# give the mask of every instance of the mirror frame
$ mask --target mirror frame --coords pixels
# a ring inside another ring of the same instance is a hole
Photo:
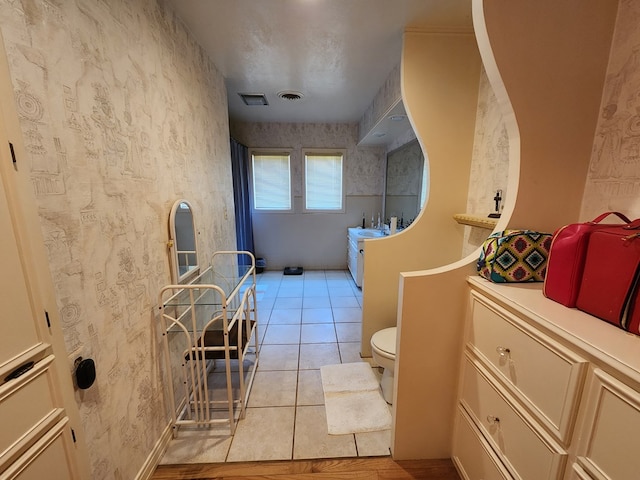
[[[198,253],[197,232],[195,222],[193,207],[187,200],[179,199],[172,206],[169,218],[169,240],[168,244],[170,252],[170,258],[172,281],[176,284],[181,284],[186,283],[191,278],[199,274],[200,269],[198,257]],[[191,223],[193,234],[193,240],[194,250],[189,252],[195,253],[195,265],[189,265],[189,269],[181,275],[179,267],[180,263],[179,261],[178,238],[176,227],[176,216],[182,204],[186,204],[191,214]]]

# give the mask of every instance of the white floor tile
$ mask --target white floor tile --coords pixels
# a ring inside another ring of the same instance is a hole
[[[300,370],[317,369],[325,365],[338,364],[340,363],[340,358],[337,343],[329,343],[325,344],[300,344],[300,357],[299,368]]]
[[[332,310],[331,308],[302,308],[302,323],[328,323],[332,325],[334,320]]]
[[[302,308],[286,308],[276,309],[274,308],[271,312],[269,319],[269,325],[278,324],[301,324]]]
[[[303,297],[325,297],[329,296],[329,291],[326,285],[320,286],[307,286],[305,285],[303,293]]]
[[[263,344],[298,344],[300,341],[300,325],[284,325],[272,324],[270,323],[267,328],[263,342]]]
[[[293,457],[295,459],[348,457],[352,457],[357,455],[354,438],[354,434],[342,435],[329,435],[327,431],[327,426],[325,410],[325,406],[305,406],[297,408]]]
[[[334,320],[337,323],[353,323],[362,321],[362,309],[359,307],[348,307],[344,308],[338,307],[333,308]]]
[[[275,309],[290,308],[295,308],[297,309],[302,308],[302,295],[294,297],[279,297],[281,296],[276,297],[273,308]]]
[[[172,439],[160,463],[164,465],[182,463],[215,463],[224,462],[227,456],[232,439],[227,426],[219,428],[221,432],[217,433],[217,426],[212,429],[191,429],[187,427],[181,427],[176,438]]]
[[[324,405],[324,395],[320,371],[319,369],[317,370],[300,370],[298,373],[298,388],[296,405]]]
[[[292,459],[295,407],[268,407],[266,408],[248,408],[244,419],[240,420],[231,444],[227,458],[227,462],[269,460],[283,460]]]
[[[329,296],[313,297],[303,297],[303,309],[312,308],[331,308],[331,304]]]
[[[357,300],[355,296],[351,295],[349,296],[332,296],[330,297],[332,308],[356,308],[361,307]]]
[[[363,361],[368,361],[360,356],[361,344],[360,342],[344,342],[338,344],[341,359],[341,363],[353,363]]]
[[[335,326],[338,339],[339,342],[361,342],[361,335],[362,325],[359,323],[336,323]]]
[[[375,432],[359,433],[355,434],[356,443],[358,452],[358,456],[385,456],[390,455],[391,430],[388,430]]]
[[[301,333],[300,342],[304,344],[313,343],[333,343],[337,342],[335,328],[333,323],[321,323],[319,324],[303,324],[301,328]]]
[[[258,367],[258,372],[262,371],[283,370],[297,370],[299,361],[299,345],[295,344],[289,345],[270,345],[262,344],[260,351],[260,355]]]
[[[249,408],[256,407],[294,406],[296,402],[297,382],[298,373],[292,369],[291,371],[258,371],[255,376],[253,385],[248,404]]]

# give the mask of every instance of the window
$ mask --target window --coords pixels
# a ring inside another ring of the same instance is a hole
[[[253,201],[255,210],[268,210],[287,211],[292,209],[291,192],[290,157],[289,153],[262,153],[254,152],[252,156]]]
[[[305,211],[344,211],[343,181],[343,153],[334,151],[330,152],[308,151],[304,151],[305,163],[304,167],[305,203]]]

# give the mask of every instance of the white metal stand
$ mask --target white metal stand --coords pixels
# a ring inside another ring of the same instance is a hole
[[[159,295],[161,332],[163,336],[164,356],[174,434],[180,425],[209,426],[227,422],[232,435],[235,430],[238,420],[244,417],[247,402],[258,362],[258,345],[255,264],[255,257],[248,251],[221,251],[214,254],[210,266],[188,284],[164,286]],[[209,376],[216,366],[216,360],[223,361],[226,380],[226,399],[216,401]],[[233,373],[236,373],[238,392],[234,392],[235,387]],[[237,371],[232,370],[232,361],[237,361]],[[249,260],[250,264],[239,264],[239,260]],[[251,355],[255,355],[255,361],[249,362]],[[246,363],[251,363],[245,372]]]

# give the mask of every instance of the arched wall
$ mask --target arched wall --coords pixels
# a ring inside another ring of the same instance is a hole
[[[399,275],[401,271],[432,268],[454,262],[460,258],[465,229],[452,220],[454,214],[466,211],[469,172],[472,155],[481,61],[473,33],[457,34],[414,32],[405,32],[401,72],[405,107],[415,130],[424,132],[419,138],[423,150],[429,160],[429,197],[422,211],[412,225],[398,234],[384,238],[365,240],[363,304],[363,326],[361,351],[364,356],[371,356],[370,338],[377,330],[396,325]]]
[[[473,0],[473,15],[479,49],[488,75],[500,103],[505,106],[505,118],[510,134],[511,158],[520,163],[509,168],[509,200],[496,229],[525,227],[547,232],[578,219],[616,15],[617,2],[612,0],[530,1],[526,0],[492,1]],[[393,418],[392,452],[395,459],[436,458],[449,457],[463,325],[467,299],[466,276],[475,273],[473,255],[456,263],[432,270],[401,273],[397,314],[398,331]],[[428,108],[426,101],[410,108]],[[424,133],[416,123],[417,134],[420,139]],[[429,156],[432,162],[447,161]],[[509,99],[513,110],[508,109]]]

